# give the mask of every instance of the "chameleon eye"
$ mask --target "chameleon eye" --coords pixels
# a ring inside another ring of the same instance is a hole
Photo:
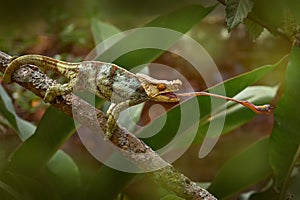
[[[166,89],[166,85],[161,83],[159,84],[157,84],[157,89],[160,91],[162,91]]]

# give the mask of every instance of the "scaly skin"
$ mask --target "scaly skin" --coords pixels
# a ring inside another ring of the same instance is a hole
[[[165,80],[158,80],[143,74],[134,74],[122,68],[110,63],[95,61],[86,61],[75,63],[61,61],[48,57],[40,55],[25,55],[13,59],[5,71],[3,78],[3,82],[8,83],[12,82],[12,77],[15,71],[25,65],[34,65],[40,68],[42,71],[51,70],[63,76],[69,80],[69,82],[64,84],[55,84],[48,88],[44,97],[45,102],[51,102],[58,96],[64,95],[72,92],[75,87],[89,90],[101,98],[103,98],[111,102],[111,105],[108,110],[108,121],[106,133],[106,138],[109,139],[112,135],[116,127],[116,121],[118,118],[120,112],[129,107],[149,100],[160,102],[178,102],[179,98],[172,92],[178,91],[182,84],[180,80],[167,81]]]
[[[210,96],[220,98],[238,103],[252,110],[258,114],[269,114],[273,108],[269,105],[257,106],[245,100],[237,100],[232,98],[205,92],[199,92],[174,94],[175,91],[179,90],[182,84],[180,80],[166,81],[168,80],[158,80],[143,74],[134,74],[126,70],[111,63],[108,63],[96,61],[85,61],[77,63],[73,63],[56,60],[49,57],[38,55],[27,55],[15,58],[12,58],[12,60],[6,69],[4,74],[3,81],[10,84],[12,76],[16,70],[25,65],[34,65],[38,67],[42,70],[51,70],[69,79],[69,82],[64,84],[54,84],[47,89],[44,99],[46,102],[50,102],[58,96],[67,94],[72,92],[74,88],[84,90],[82,89],[87,89],[101,98],[103,98],[111,102],[111,104],[107,112],[108,117],[108,121],[106,133],[106,138],[109,139],[112,135],[116,127],[116,121],[118,118],[120,112],[131,106],[150,100],[160,102],[179,102],[179,97],[188,96]]]

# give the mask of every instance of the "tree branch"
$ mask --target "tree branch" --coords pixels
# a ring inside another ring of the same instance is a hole
[[[150,170],[157,166],[166,166],[158,170],[147,173],[154,179],[154,181],[183,198],[197,200],[212,200],[216,199],[212,194],[197,185],[188,178],[176,170],[173,166],[166,162],[154,151],[131,133],[124,129],[118,127],[110,140],[115,146],[124,151],[127,159],[137,166],[144,170]],[[107,117],[104,113],[98,110],[83,100],[72,94],[68,94],[57,98],[56,98],[50,103],[58,109],[68,115],[74,118],[78,122],[96,132],[99,128],[99,124],[102,130],[106,130]],[[53,84],[53,80],[49,78],[44,74],[39,71],[33,69],[29,65],[16,71],[12,77],[14,81],[27,89],[32,91],[39,97],[43,98],[48,87]],[[10,61],[11,56],[8,55],[0,51],[0,71],[4,72]],[[84,112],[74,114],[74,110],[71,108],[75,106],[79,110]],[[144,156],[137,156],[142,152]],[[129,155],[138,155],[136,156],[127,156]],[[103,133],[103,139],[105,136]]]

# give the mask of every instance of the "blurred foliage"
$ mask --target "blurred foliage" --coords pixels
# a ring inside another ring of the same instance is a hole
[[[299,159],[300,151],[300,136],[298,130],[299,126],[298,122],[298,116],[296,113],[300,112],[298,106],[294,107],[300,98],[300,91],[294,88],[300,85],[299,76],[300,71],[299,67],[300,61],[299,57],[300,53],[300,46],[294,46],[291,51],[289,63],[287,68],[284,89],[283,93],[277,105],[278,107],[275,112],[275,122],[272,134],[270,140],[270,149],[269,147],[270,161],[271,165],[274,171],[275,181],[274,186],[275,190],[279,192],[279,198],[283,199],[287,198],[289,184],[291,180],[292,173],[297,165],[297,160]],[[299,196],[295,197],[299,199]]]
[[[211,116],[209,98],[197,97],[202,115],[197,122],[200,126],[195,143],[191,148],[198,148],[194,154],[187,152],[175,163],[176,167],[199,182],[211,182],[209,190],[220,199],[274,199],[299,198],[299,140],[297,103],[299,99],[299,44],[300,5],[297,0],[276,1],[256,0],[231,0],[223,1],[173,0],[157,1],[90,0],[40,1],[34,0],[22,1],[11,0],[1,2],[0,25],[0,50],[14,54],[35,53],[53,56],[60,59],[76,61],[85,57],[95,45],[114,34],[127,29],[145,26],[151,26],[171,28],[188,34],[202,45],[216,62],[224,78],[232,78],[224,82],[227,95],[248,99],[257,103],[268,103],[272,98],[272,105],[277,107],[274,114],[275,124],[272,131],[272,116],[260,116],[253,119],[254,115],[251,111],[228,103],[228,114],[223,133],[229,133],[221,137],[220,142],[206,158],[199,160],[196,155],[210,123],[218,118],[218,112]],[[111,199],[117,197],[128,199],[182,199],[156,186],[144,176],[116,171],[106,166],[102,166],[84,150],[75,132],[73,120],[51,107],[44,113],[45,105],[38,101],[36,96],[18,86],[4,86],[9,95],[0,86],[0,121],[0,199],[93,199],[104,197]],[[196,90],[202,90],[207,87],[201,81],[201,76],[194,72],[185,60],[167,52],[147,50],[126,54],[115,62],[129,69],[141,63],[156,62],[171,66],[187,77]],[[145,131],[154,129],[162,118],[166,117],[166,123],[160,133],[144,141],[153,148],[161,148],[174,138],[180,115],[179,107],[175,107],[146,127]],[[187,6],[194,3],[211,6],[218,3],[216,7]],[[38,122],[37,127],[17,116]],[[188,101],[182,105],[193,111],[192,103]],[[185,145],[186,136],[177,145],[181,147]],[[144,111],[139,122],[146,121]],[[16,132],[19,137],[9,134],[8,130]],[[165,46],[171,46],[172,42],[165,40]],[[124,43],[119,42],[114,48],[121,47]],[[227,146],[222,143],[231,137]],[[273,96],[279,85],[277,96]],[[189,134],[193,130],[188,129],[185,134]],[[136,117],[141,115],[138,108]],[[218,84],[210,90],[218,89]],[[264,85],[250,86],[255,83]],[[288,63],[285,54],[289,54]],[[146,42],[152,38],[144,38]],[[246,123],[241,129],[237,128]],[[279,63],[273,64],[283,58]],[[149,106],[146,102],[145,109]]]
[[[91,18],[98,17],[105,19],[114,23],[123,30],[145,22],[158,15],[192,3],[199,2],[195,0],[182,1],[178,0],[172,1],[160,1],[156,0],[151,2],[145,0],[143,1],[130,0],[129,2],[104,0],[91,0],[87,1],[81,0],[65,0],[63,1],[55,0],[43,2],[36,0],[31,0],[24,2],[20,2],[16,0],[6,1],[1,2],[0,25],[0,49],[14,53],[21,52],[38,42],[35,38],[44,34],[53,34],[61,38],[60,44],[70,42],[82,44],[86,44],[89,38],[89,26]]]

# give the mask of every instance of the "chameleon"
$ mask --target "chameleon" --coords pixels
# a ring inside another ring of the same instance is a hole
[[[147,75],[138,73],[134,74],[112,63],[108,63],[99,61],[84,61],[76,63],[62,61],[41,55],[24,55],[19,57],[13,57],[10,63],[6,69],[3,78],[3,82],[8,83],[12,83],[12,77],[15,71],[23,66],[30,65],[34,65],[38,67],[43,71],[52,70],[58,74],[68,79],[69,82],[61,84],[56,82],[47,89],[44,98],[44,102],[51,102],[58,96],[64,95],[72,92],[75,87],[88,90],[101,98],[111,102],[111,104],[107,112],[108,119],[105,138],[110,139],[116,128],[116,122],[119,116],[120,112],[131,106],[136,105],[149,100],[159,102],[179,102],[181,96],[212,96],[217,98],[221,98],[241,104],[259,114],[270,113],[272,108],[269,104],[257,106],[245,100],[237,100],[232,98],[205,92],[183,93],[174,93],[182,87],[182,82],[178,79],[169,81],[156,79]]]
[[[112,135],[116,127],[116,121],[118,118],[120,112],[131,106],[136,105],[149,100],[160,102],[179,102],[179,99],[174,92],[179,90],[183,83],[179,79],[170,81],[164,80],[159,80],[140,73],[134,74],[114,64],[97,61],[86,61],[75,63],[67,62],[58,60],[42,55],[25,55],[18,57],[13,57],[9,65],[5,70],[3,78],[3,82],[8,83],[12,83],[12,76],[15,71],[21,67],[27,65],[34,65],[38,67],[43,71],[52,70],[58,74],[68,79],[70,82],[62,84],[56,83],[47,89],[44,98],[45,103],[53,101],[55,97],[67,94],[72,92],[75,86],[79,86],[79,88],[88,90],[101,98],[111,102],[111,104],[107,112],[108,118],[106,134],[106,138],[109,139]]]

